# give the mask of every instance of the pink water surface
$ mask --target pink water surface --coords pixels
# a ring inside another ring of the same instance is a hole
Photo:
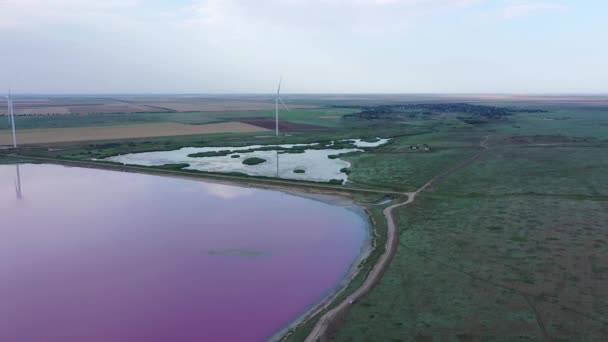
[[[278,192],[154,176],[48,165],[21,165],[21,198],[15,191],[16,165],[0,165],[0,341],[48,342],[179,341],[263,341],[283,328],[334,289],[343,278],[365,244],[367,224],[363,216],[346,208]]]

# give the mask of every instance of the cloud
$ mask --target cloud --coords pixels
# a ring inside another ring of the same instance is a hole
[[[221,21],[233,17],[246,17],[278,23],[292,24],[297,23],[308,23],[313,26],[320,21],[330,18],[327,22],[335,22],[340,23],[361,17],[369,18],[377,14],[402,17],[412,14],[429,13],[435,10],[466,7],[481,3],[483,0],[262,0],[254,2],[241,0],[200,0],[191,5],[193,16],[189,19],[197,19],[207,23]],[[374,21],[369,24],[379,24]]]
[[[507,19],[511,19],[525,17],[535,14],[546,12],[562,11],[566,9],[566,8],[563,4],[543,2],[518,1],[508,3],[502,10],[503,17]]]
[[[245,36],[252,30],[260,28],[266,31],[287,28],[316,30],[331,28],[360,31],[371,28],[375,31],[407,24],[408,19],[423,15],[430,15],[437,11],[469,7],[484,2],[484,0],[255,0],[197,0],[172,2],[163,0],[148,1],[142,0],[0,0],[0,13],[4,14],[0,29],[22,30],[47,28],[51,25],[114,28],[138,28],[156,26],[161,21],[169,27],[174,27],[212,30],[216,28],[228,31],[230,36]]]
[[[482,3],[484,0],[261,0],[257,1],[233,0],[199,0],[190,6],[190,15],[183,19],[181,27],[199,31],[230,39],[241,39],[280,36],[282,32],[289,31],[298,35],[320,34],[347,35],[372,33],[397,32],[410,26],[415,20],[448,10],[467,8]]]
[[[210,183],[201,183],[202,187],[211,195],[221,199],[229,200],[253,195],[257,191],[254,189],[220,184]]]
[[[143,3],[142,0],[107,0],[101,1],[79,0],[5,0],[0,2],[0,11],[3,15],[3,19],[0,22],[0,28],[18,30],[45,27],[50,24],[72,24],[97,23],[122,15],[126,16],[127,13]]]
[[[311,3],[316,6],[323,5],[338,5],[346,7],[351,6],[392,6],[396,7],[400,6],[404,7],[420,6],[424,7],[445,6],[465,6],[482,2],[484,0],[280,0],[276,1],[290,4],[299,3]]]

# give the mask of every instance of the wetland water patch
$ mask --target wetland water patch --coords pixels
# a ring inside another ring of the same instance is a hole
[[[237,172],[249,175],[323,182],[334,180],[348,181],[348,174],[342,171],[351,167],[350,163],[341,159],[340,155],[357,152],[364,152],[363,148],[379,147],[390,140],[377,138],[375,142],[367,142],[360,139],[351,139],[341,140],[338,144],[331,142],[325,146],[317,143],[309,144],[255,145],[236,147],[186,147],[176,150],[125,154],[110,157],[102,160],[125,164],[149,166],[159,166],[171,164],[189,164],[183,169],[211,172],[219,172],[224,173]],[[261,158],[264,162],[248,165],[247,161],[253,158]]]
[[[280,331],[336,289],[368,246],[368,223],[365,217],[347,207],[280,192],[157,176],[58,166],[25,164],[20,167],[21,187],[18,194],[15,187],[16,166],[0,164],[0,292],[2,296],[0,331],[0,341],[46,341],[50,342],[95,341],[240,341],[263,340]]]

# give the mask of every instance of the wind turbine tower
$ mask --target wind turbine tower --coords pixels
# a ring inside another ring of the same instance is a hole
[[[12,127],[13,147],[17,149],[17,145],[15,128],[14,111],[13,106],[11,92],[9,88],[9,95],[7,96],[8,108],[8,113],[10,122]]]
[[[281,85],[282,81],[282,76],[279,81],[279,83],[275,100],[275,133],[278,138],[279,134],[279,102],[284,106],[287,111],[289,111],[289,109],[280,96]]]

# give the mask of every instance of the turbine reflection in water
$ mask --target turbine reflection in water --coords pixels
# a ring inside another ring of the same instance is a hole
[[[15,187],[17,198],[20,199],[22,198],[22,193],[21,184],[20,171],[19,164],[16,164],[16,173],[17,177],[15,181]]]
[[[279,178],[279,153],[277,149],[276,154],[276,177]]]

